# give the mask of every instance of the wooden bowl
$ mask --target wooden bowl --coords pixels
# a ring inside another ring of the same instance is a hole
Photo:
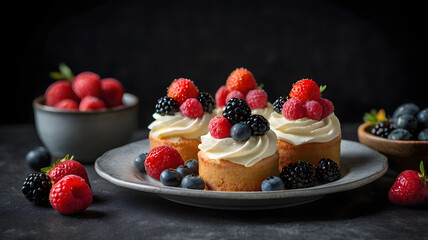
[[[419,165],[422,160],[424,162],[424,166],[428,166],[428,141],[406,140],[392,140],[374,135],[370,132],[373,127],[370,123],[364,123],[359,126],[358,131],[358,136],[360,143],[365,145],[376,150],[387,157],[389,161],[389,166],[393,169],[398,171],[409,170],[415,170],[419,171]]]

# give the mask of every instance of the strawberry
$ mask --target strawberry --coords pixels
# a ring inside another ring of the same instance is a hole
[[[169,146],[158,146],[150,150],[146,158],[145,164],[145,168],[148,175],[157,180],[160,180],[160,175],[164,169],[172,168],[174,169],[179,166],[185,164],[181,156],[178,151],[174,148]]]
[[[213,138],[220,139],[224,138],[231,137],[230,132],[232,125],[227,118],[226,118],[222,116],[217,116],[213,118],[212,118],[209,123],[209,130],[210,134]]]
[[[73,110],[77,110],[79,109],[79,105],[76,100],[70,99],[64,99],[54,105],[54,107],[59,108]]]
[[[92,96],[85,96],[81,101],[79,105],[79,109],[80,111],[84,111],[101,110],[106,109],[105,103],[99,98]]]
[[[226,82],[226,85],[229,90],[230,91],[237,90],[241,92],[245,95],[251,90],[257,88],[257,84],[255,79],[252,73],[246,69],[244,68],[239,68],[235,70],[229,75],[229,76]]]
[[[180,105],[179,109],[181,114],[185,116],[193,119],[198,118],[203,116],[204,112],[202,105],[196,98],[188,98],[184,103]]]
[[[124,89],[121,83],[117,80],[113,78],[104,78],[103,80],[102,78],[100,82],[101,86],[101,97],[105,103],[107,107],[114,107],[122,105],[122,98],[124,93]]]
[[[54,184],[60,180],[65,176],[72,174],[77,175],[83,178],[89,186],[91,186],[89,180],[87,173],[83,165],[79,162],[73,159],[74,156],[69,157],[67,154],[64,158],[60,159],[59,159],[52,165],[48,167],[42,168],[41,171],[48,174],[51,179],[51,180]]]
[[[321,98],[321,94],[320,89],[316,83],[313,80],[309,79],[302,79],[293,84],[292,90],[290,91],[289,96],[292,98],[296,98],[300,100],[302,104],[303,104],[308,101],[313,100],[317,101]]]
[[[246,96],[245,99],[251,109],[265,108],[267,106],[267,102],[268,98],[267,94],[264,90],[260,89],[252,89],[254,90],[250,90]]]
[[[73,91],[70,82],[66,80],[57,80],[49,86],[45,92],[46,105],[49,106],[53,106],[62,100],[67,99],[71,99],[77,101],[78,101],[78,98]]]
[[[427,187],[428,179],[424,172],[423,162],[421,160],[420,167],[420,172],[412,170],[406,170],[399,174],[394,183],[390,189],[388,195],[390,201],[395,204],[400,205],[410,206],[424,204],[428,204],[428,191]]]
[[[215,100],[218,108],[223,108],[226,104],[226,98],[230,91],[229,91],[227,87],[223,85],[217,91],[215,95]]]
[[[50,202],[53,208],[63,214],[72,214],[84,211],[86,209],[91,205],[92,201],[92,192],[86,181],[82,177],[72,174],[64,177],[60,180],[54,184],[50,192],[49,197]]]
[[[174,80],[168,88],[167,93],[168,97],[170,97],[177,101],[180,105],[186,100],[189,98],[197,98],[199,94],[199,89],[195,86],[194,82],[188,79],[183,78],[179,78],[179,79]]]
[[[82,72],[75,76],[74,80],[72,82],[72,88],[76,95],[81,99],[87,96],[90,96],[101,97],[101,83],[100,78],[98,74],[92,72],[86,71],[87,72]]]
[[[237,90],[232,90],[234,91],[230,91],[228,95],[226,96],[225,100],[226,104],[231,98],[237,98],[244,99],[245,101],[245,97],[243,93]]]

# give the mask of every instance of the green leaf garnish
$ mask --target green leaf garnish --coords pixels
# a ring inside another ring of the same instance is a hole
[[[59,66],[59,72],[55,71],[50,73],[50,77],[55,80],[67,80],[71,82],[74,78],[74,76],[70,68],[64,63],[60,63]]]
[[[322,94],[325,90],[327,87],[327,85],[322,85],[318,88],[320,88],[320,93]]]
[[[364,122],[368,122],[374,125],[378,123],[387,121],[386,114],[385,116],[385,111],[382,109],[381,109],[378,111],[377,111],[374,109],[373,109],[369,112],[364,114],[363,119]]]
[[[258,87],[259,89],[263,89],[264,88],[264,84],[260,84]]]
[[[47,173],[57,165],[62,162],[69,160],[72,160],[74,157],[74,155],[73,155],[70,157],[68,153],[64,158],[60,159],[58,159],[55,163],[50,166],[42,168],[40,172]]]
[[[421,177],[424,181],[428,181],[428,179],[426,175],[425,174],[423,162],[422,160],[420,163],[419,169],[420,167],[420,173],[418,173],[419,177]]]

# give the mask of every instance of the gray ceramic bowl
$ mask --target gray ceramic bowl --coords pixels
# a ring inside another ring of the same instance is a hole
[[[139,102],[137,97],[126,92],[123,97],[123,102],[125,106],[111,109],[87,112],[72,111],[55,108],[44,105],[45,101],[44,96],[37,97],[33,102],[34,117],[37,133],[40,139],[45,146],[55,158],[61,158],[68,154],[74,155],[74,159],[78,160],[83,163],[89,163],[93,162],[106,151],[125,144],[129,142],[138,124],[138,108]]]

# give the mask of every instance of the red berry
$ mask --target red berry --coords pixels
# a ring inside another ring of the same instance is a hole
[[[311,101],[307,101],[304,105],[306,118],[307,117],[311,119],[316,120],[318,121],[322,119],[323,114],[323,110],[322,105],[318,102],[313,100],[309,100]]]
[[[213,138],[220,139],[224,138],[231,137],[230,132],[232,125],[227,118],[226,118],[222,116],[217,116],[213,118],[212,118],[209,123],[209,130],[210,134]]]
[[[199,92],[193,81],[184,78],[180,78],[178,79],[173,81],[169,87],[167,93],[168,97],[170,97],[177,101],[180,105],[186,100],[189,98],[196,98],[199,94]]]
[[[158,146],[150,150],[146,158],[145,164],[145,168],[148,175],[155,179],[159,180],[161,174],[163,170],[170,168],[176,169],[179,166],[185,164],[181,156],[178,151],[174,148],[169,146]]]
[[[290,98],[283,104],[282,114],[286,119],[291,120],[296,120],[305,117],[305,110],[304,106],[299,99],[294,98]]]
[[[421,173],[413,170],[406,170],[399,174],[394,183],[389,191],[388,196],[390,201],[395,204],[400,205],[405,205],[410,206],[424,204],[428,203],[428,190],[427,188],[428,180],[424,173],[423,168],[423,163],[421,163]]]
[[[81,177],[86,181],[89,186],[91,186],[89,180],[87,173],[83,165],[79,162],[75,160],[73,160],[73,155],[70,159],[68,154],[65,158],[59,160],[51,166],[49,167],[43,168],[42,171],[43,172],[47,173],[51,179],[53,183],[55,183],[62,179],[64,177],[68,175],[73,174]]]
[[[53,83],[49,86],[45,92],[46,105],[49,106],[53,106],[62,100],[66,99],[70,99],[78,101],[78,98],[73,91],[70,82],[69,82],[65,80],[58,80]]]
[[[244,99],[245,101],[245,97],[243,93],[237,90],[234,90],[230,92],[229,93],[226,97],[225,100],[226,104],[231,98],[237,98]]]
[[[99,98],[91,96],[85,96],[81,101],[79,105],[79,110],[82,111],[86,111],[99,110],[106,109],[105,103]]]
[[[318,101],[320,99],[321,95],[319,87],[313,80],[309,79],[303,79],[299,81],[298,81],[294,84],[293,85],[292,90],[291,90],[289,95],[291,98],[295,98],[299,99],[302,103],[312,100]]]
[[[188,98],[184,103],[180,105],[179,109],[181,114],[185,116],[193,119],[198,118],[203,116],[204,112],[202,105],[196,98]]]
[[[87,71],[85,72],[80,73],[73,79],[72,84],[72,88],[76,95],[81,99],[87,96],[91,96],[100,97],[101,95],[101,87],[100,78],[98,74],[91,72]]]
[[[318,101],[321,105],[323,109],[323,113],[322,118],[324,118],[331,114],[334,110],[334,106],[332,102],[331,101],[324,98],[320,98]]]
[[[217,107],[219,108],[223,108],[226,104],[226,98],[230,91],[228,90],[226,86],[222,85],[217,91],[215,95],[215,99]]]
[[[246,69],[244,68],[239,68],[235,70],[234,70],[229,76],[226,82],[226,85],[230,91],[238,90],[244,94],[244,96],[251,90],[257,88],[257,84],[255,79],[252,73]]]
[[[124,93],[124,89],[121,83],[117,80],[113,78],[105,78],[100,81],[101,93],[101,97],[105,103],[107,107],[114,107],[122,105],[122,98]]]
[[[260,89],[253,89],[255,90],[250,90],[246,96],[245,99],[251,109],[265,108],[267,106],[267,102],[268,98],[267,94],[264,90]]]
[[[71,174],[66,176],[54,184],[50,192],[49,200],[53,208],[63,214],[72,214],[84,211],[86,209],[91,205],[92,201],[92,192],[90,188],[86,182],[82,177]]]
[[[54,107],[59,108],[73,110],[77,110],[79,109],[79,105],[76,100],[70,99],[64,99],[54,105]]]

